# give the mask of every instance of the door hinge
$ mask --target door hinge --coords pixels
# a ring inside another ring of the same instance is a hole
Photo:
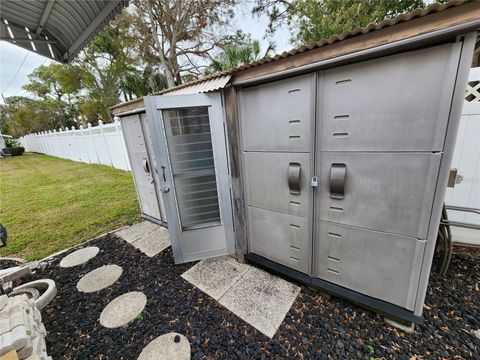
[[[311,179],[311,184],[310,182],[311,187],[316,188],[318,187],[318,178],[317,176],[313,176]]]

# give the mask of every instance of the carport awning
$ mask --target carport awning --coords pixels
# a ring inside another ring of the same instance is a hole
[[[67,63],[112,19],[125,7],[128,6],[128,0],[98,0],[82,1],[48,0],[22,1],[14,0],[0,0],[0,7],[1,30],[0,39],[7,41],[24,48],[61,62]]]

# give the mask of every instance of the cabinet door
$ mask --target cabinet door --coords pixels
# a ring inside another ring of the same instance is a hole
[[[245,184],[247,204],[256,207],[289,214],[306,218],[309,216],[310,206],[312,193],[309,185],[310,179],[310,154],[306,153],[282,153],[260,152],[247,152],[244,156],[244,172],[248,180]],[[289,186],[289,171],[293,171],[295,167],[299,172],[299,190],[291,192]]]
[[[321,221],[316,235],[315,258],[314,276],[379,299],[413,310],[425,243],[425,241],[403,236],[367,230],[326,222]]]
[[[314,97],[314,77],[310,75],[302,76],[245,89],[240,92],[240,122],[242,137],[242,148],[246,151],[281,151],[310,152],[312,141],[312,124]]]
[[[253,253],[305,273],[311,274],[311,239],[313,194],[310,184],[313,167],[312,154],[314,123],[314,93],[315,73],[243,89],[239,93],[240,122],[244,183],[246,194],[249,252]]]
[[[321,149],[325,151],[442,151],[449,112],[461,43],[453,43],[422,50],[400,54],[331,69],[320,73],[319,84],[318,118],[320,122]]]
[[[334,222],[375,230],[426,239],[441,154],[423,153],[367,153],[345,152],[322,152],[320,160],[320,186],[317,190],[318,198],[319,219]],[[335,195],[335,166],[345,167],[344,177],[338,180],[344,191],[343,197]]]
[[[305,218],[249,206],[247,212],[249,226],[250,248],[250,252],[262,256],[286,266],[305,273],[309,273],[309,259],[311,256],[311,246],[309,241],[309,221]]]

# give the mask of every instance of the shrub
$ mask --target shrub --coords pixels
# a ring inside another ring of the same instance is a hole
[[[5,142],[6,148],[8,148],[17,147],[19,144],[17,139],[11,138],[5,138]]]
[[[12,147],[8,150],[10,150],[10,154],[13,156],[19,156],[23,154],[25,150],[25,148],[23,147]]]

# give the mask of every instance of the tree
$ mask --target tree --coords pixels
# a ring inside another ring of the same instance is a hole
[[[219,56],[213,59],[209,67],[206,69],[205,74],[211,74],[211,73],[223,71],[238,67],[252,62],[257,61],[270,55],[274,51],[275,47],[273,43],[269,44],[266,50],[262,54],[260,43],[258,40],[247,40],[246,42],[234,43],[225,46]]]
[[[213,0],[133,0],[135,7],[132,14],[134,21],[133,29],[137,32],[138,44],[138,50],[145,62],[153,67],[157,64],[161,65],[165,75],[168,88],[183,83],[183,77],[191,75],[198,76],[203,73],[202,69],[206,68],[205,59],[210,60],[210,54],[214,49],[223,47],[233,40],[237,38],[239,34],[227,31],[228,21],[232,16],[237,0],[225,0],[221,1]]]
[[[402,13],[411,11],[419,7],[425,7],[426,3],[422,0],[308,0],[295,0],[291,1],[279,0],[257,0],[253,12],[259,14],[264,12],[270,17],[269,30],[273,32],[278,25],[287,23],[293,31],[291,41],[296,44],[313,42],[328,38],[335,34],[339,34],[345,31],[367,26],[370,23],[377,23],[387,18],[392,18]]]
[[[119,102],[121,92],[122,82],[125,76],[134,64],[135,60],[129,53],[132,46],[132,39],[125,35],[125,30],[113,24],[98,34],[96,38],[85,48],[73,63],[80,68],[82,73],[82,84],[86,94],[80,99],[80,109],[84,110],[88,107],[87,121],[96,122],[99,118],[105,122],[111,121],[112,117],[109,108]]]
[[[51,117],[55,123],[62,127],[74,123],[75,116],[78,116],[78,108],[76,103],[80,93],[81,87],[81,69],[75,66],[56,64],[57,63],[46,66],[42,65],[35,69],[29,76],[30,82],[24,85],[23,89],[28,91],[38,97],[37,105],[45,111],[49,109],[52,111]]]
[[[167,87],[167,83],[165,75],[157,73],[151,73],[149,68],[147,68],[143,71],[133,68],[124,74],[121,84],[121,88],[125,101],[133,100],[133,98],[138,98],[166,88]]]
[[[64,104],[61,100],[53,99],[33,99],[15,96],[6,98],[5,103],[1,108],[1,126],[2,132],[10,134],[18,137],[33,132],[37,132],[60,128],[70,127],[75,124],[72,118],[65,118],[64,109]]]

